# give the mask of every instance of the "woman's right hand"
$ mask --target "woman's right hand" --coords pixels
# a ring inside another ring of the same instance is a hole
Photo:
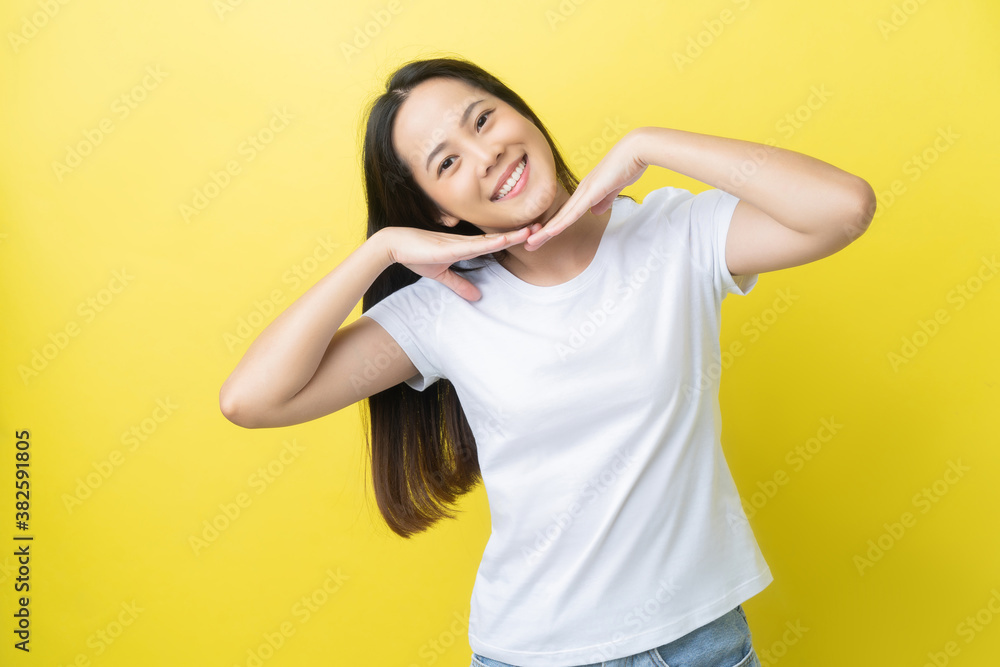
[[[539,222],[517,230],[501,233],[468,236],[444,232],[438,232],[408,227],[387,227],[378,232],[384,235],[386,250],[391,261],[402,264],[419,275],[439,281],[467,300],[475,301],[481,298],[481,293],[476,286],[449,268],[455,262],[476,257],[522,243],[532,233],[536,233],[542,226]]]

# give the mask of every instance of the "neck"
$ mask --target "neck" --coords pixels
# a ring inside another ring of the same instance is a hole
[[[523,244],[508,247],[506,256],[501,263],[504,268],[520,279],[536,285],[555,285],[566,282],[582,272],[592,261],[611,215],[611,207],[601,215],[596,215],[588,208],[581,217],[533,251],[526,250]],[[545,222],[552,218],[571,196],[560,187],[553,205],[535,221]]]

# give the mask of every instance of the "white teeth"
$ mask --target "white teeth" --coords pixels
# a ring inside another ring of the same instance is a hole
[[[512,174],[504,184],[498,194],[495,200],[499,200],[508,194],[509,192],[519,180],[520,176],[526,165],[524,158],[521,161],[512,173]]]

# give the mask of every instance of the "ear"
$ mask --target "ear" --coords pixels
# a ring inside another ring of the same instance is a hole
[[[453,227],[457,225],[461,220],[458,218],[449,214],[443,212],[439,214],[438,221],[441,224],[447,227]]]

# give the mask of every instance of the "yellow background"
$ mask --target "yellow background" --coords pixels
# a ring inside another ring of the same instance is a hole
[[[722,346],[744,345],[722,374],[723,446],[775,581],[744,605],[764,664],[823,666],[910,664],[995,665],[1000,646],[1000,565],[1000,456],[997,445],[999,279],[976,280],[1000,247],[997,197],[1000,8],[993,2],[658,2],[356,3],[19,1],[3,3],[0,223],[3,507],[0,556],[0,663],[7,665],[252,665],[297,665],[467,666],[467,615],[472,583],[490,528],[483,488],[464,498],[462,515],[406,542],[385,528],[371,498],[357,405],[306,425],[251,431],[229,424],[218,408],[218,390],[255,335],[280,311],[362,243],[365,224],[359,150],[363,107],[397,65],[414,58],[459,54],[496,73],[535,108],[581,178],[619,137],[607,127],[657,125],[775,144],[814,156],[868,179],[881,198],[871,230],[841,253],[806,266],[762,275],[752,295],[725,300]],[[31,432],[31,653],[13,650],[14,431]],[[666,184],[701,192],[708,185],[653,167],[627,192],[638,198]],[[181,214],[231,160],[240,169],[195,216]],[[241,513],[199,551],[190,542],[227,508]],[[109,128],[69,172],[54,167],[102,127]],[[272,654],[259,648],[284,625],[293,631]],[[812,438],[822,447],[798,468],[792,456]],[[886,549],[868,568],[856,564],[879,540]],[[914,518],[897,539],[888,530],[906,511]],[[799,297],[781,314],[774,306],[782,291]],[[21,371],[47,350],[50,356],[34,376]],[[292,115],[278,132],[265,132],[277,112]],[[946,319],[931,335],[920,336],[939,310]],[[950,461],[968,467],[962,477],[945,479]],[[253,152],[244,143],[251,135],[272,140]],[[908,340],[917,353],[893,367]],[[822,428],[824,418],[840,424],[832,438]]]

